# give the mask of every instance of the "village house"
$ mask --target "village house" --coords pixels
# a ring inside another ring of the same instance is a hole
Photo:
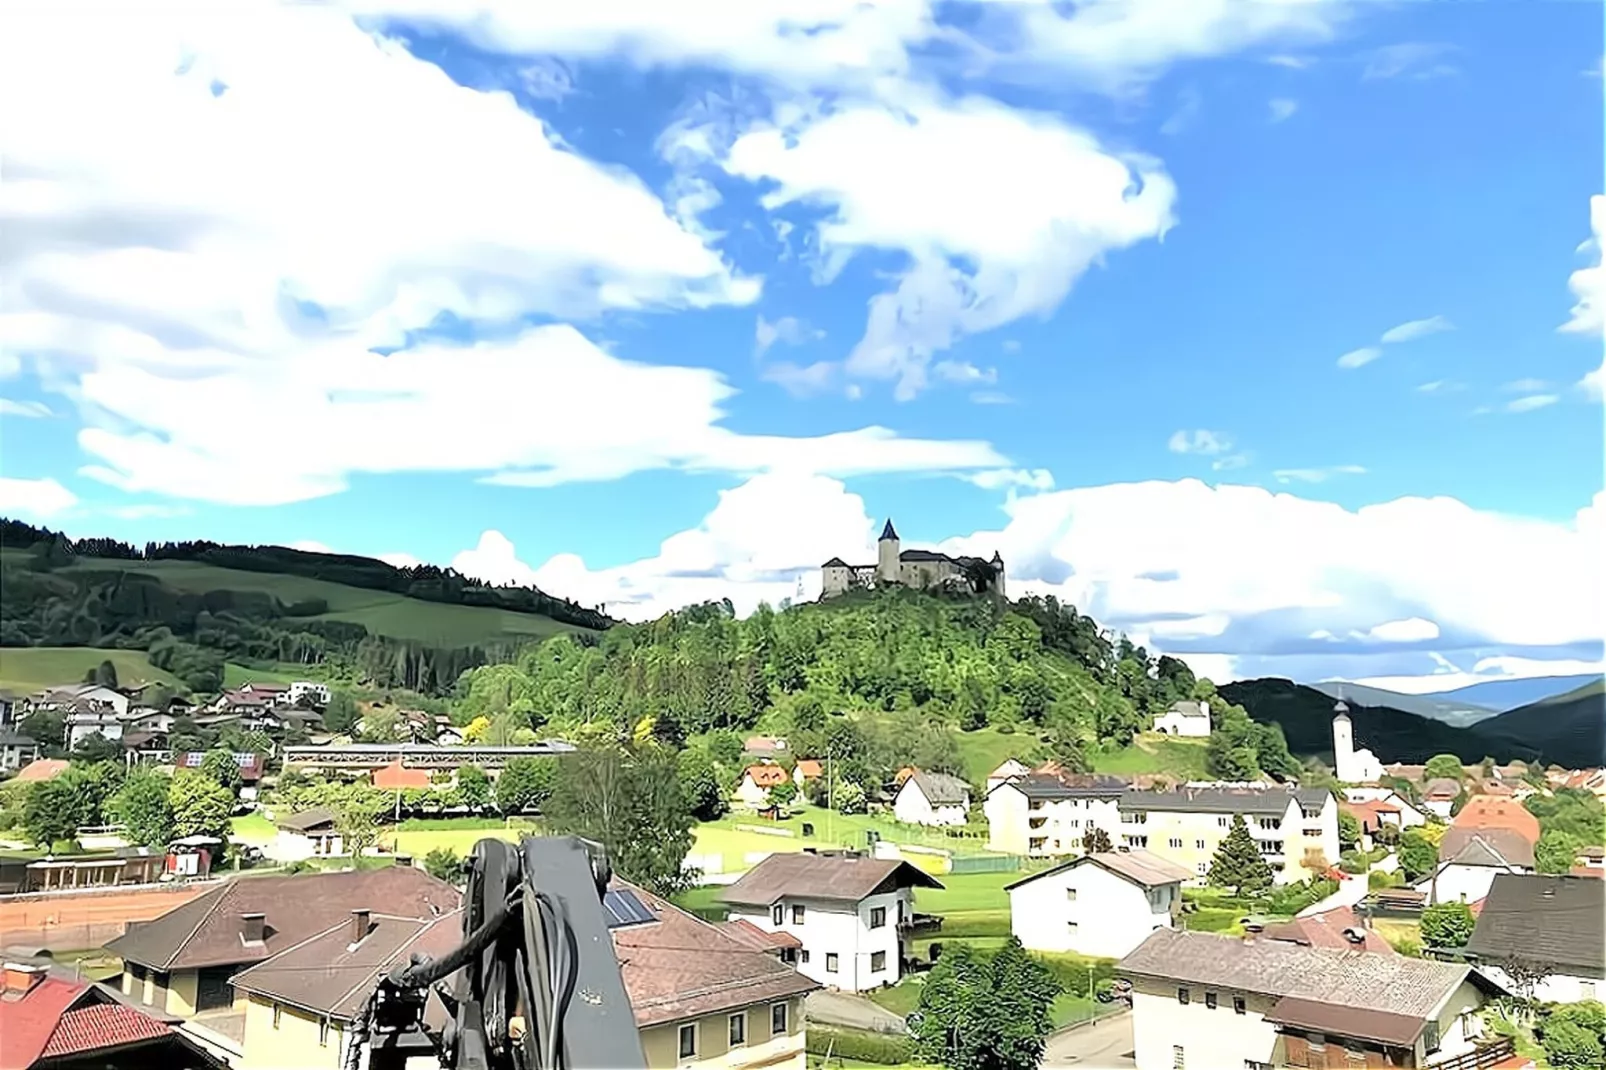
[[[1399,954],[1386,939],[1372,928],[1370,919],[1359,914],[1349,905],[1317,913],[1298,916],[1286,922],[1267,926],[1264,933],[1266,939],[1283,941],[1311,947],[1361,951],[1387,955]]]
[[[87,739],[97,736],[114,741],[121,739],[124,726],[123,718],[111,704],[77,699],[65,708],[64,725],[64,746],[69,750],[74,750]]]
[[[1070,952],[1093,957],[1120,958],[1138,946],[1154,929],[1172,926],[1181,904],[1181,884],[1194,876],[1192,872],[1142,850],[1088,854],[1006,885],[1010,897],[1011,931],[1029,951]]]
[[[249,751],[231,752],[231,756],[240,774],[242,786],[241,797],[249,801],[256,798],[257,792],[265,772],[265,755]],[[175,770],[184,769],[198,770],[203,766],[208,752],[190,751],[173,754],[173,763]]]
[[[893,815],[900,823],[933,826],[958,826],[967,823],[971,800],[970,785],[960,778],[945,774],[915,770],[904,780],[893,801]]]
[[[1285,1067],[1421,1068],[1450,1063],[1462,1056],[1482,1051],[1487,1066],[1514,1052],[1511,1039],[1485,1037],[1478,1010],[1504,990],[1467,965],[1270,940],[1251,932],[1244,939],[1161,928],[1117,964],[1117,974],[1132,983],[1132,1021],[1136,1070],[1268,1070]]]
[[[1501,874],[1495,877],[1464,952],[1496,982],[1527,997],[1546,1002],[1571,1002],[1600,999],[1606,991],[1606,882],[1591,878],[1570,876]],[[1550,972],[1526,991],[1501,965],[1514,959],[1545,966]]]
[[[1155,716],[1152,729],[1159,733],[1190,738],[1208,738],[1211,730],[1208,701],[1181,700],[1173,703],[1169,709]]]
[[[314,808],[280,818],[276,823],[276,838],[264,852],[276,861],[293,862],[315,857],[330,857],[345,854],[345,844],[334,813],[324,808]]]
[[[145,924],[131,924],[125,934],[107,944],[105,949],[123,959],[122,992],[143,1004],[182,1019],[180,1029],[217,1056],[237,1065],[268,1066],[273,1048],[248,1058],[243,1047],[250,1013],[248,990],[234,986],[235,974],[351,921],[354,911],[384,912],[389,917],[425,920],[459,909],[460,892],[417,868],[394,866],[375,870],[231,880]],[[461,939],[460,926],[454,933],[453,943]],[[331,984],[330,975],[321,971],[324,983]]]
[[[984,798],[1000,785],[1014,779],[1028,775],[1031,771],[1027,765],[1012,756],[1003,762],[986,777]]]
[[[1546,781],[1553,788],[1589,792],[1606,803],[1606,769],[1590,768],[1579,770],[1571,770],[1554,767],[1546,771]]]
[[[790,780],[785,768],[773,762],[750,765],[745,769],[734,793],[735,799],[752,809],[762,809],[770,804],[770,790]]]
[[[795,763],[792,775],[794,783],[800,791],[807,783],[822,778],[824,774],[823,763],[816,759],[800,759]]]
[[[1117,777],[1088,774],[1055,774],[1039,772],[1010,778],[990,790],[982,806],[989,830],[988,848],[992,851],[1035,857],[1057,857],[1082,852],[1084,834],[1095,827],[1102,828],[1111,839],[1112,846],[1120,846],[1121,822],[1118,803],[1130,784]]]
[[[7,728],[0,728],[0,774],[13,772],[35,761],[40,753],[40,747],[36,740]]]
[[[1448,821],[1456,799],[1461,795],[1462,789],[1460,782],[1452,778],[1433,778],[1425,784],[1422,791],[1422,809],[1444,821]]]
[[[66,713],[75,706],[82,707],[85,711],[98,710],[108,711],[120,717],[127,714],[130,704],[129,696],[115,689],[92,683],[82,683],[53,687],[37,692],[30,696],[27,702],[29,712],[49,711]]]
[[[1344,798],[1349,804],[1371,806],[1379,824],[1391,824],[1401,831],[1407,828],[1423,826],[1427,821],[1426,813],[1392,788],[1369,786],[1351,786],[1344,789]]]
[[[1498,875],[1531,873],[1534,868],[1533,845],[1520,834],[1507,829],[1467,829],[1453,827],[1445,831],[1439,850],[1439,862],[1431,874],[1417,883],[1416,888],[1425,894],[1427,904],[1461,901],[1471,904],[1484,899]]]
[[[1451,821],[1451,828],[1471,830],[1505,829],[1520,835],[1531,844],[1537,843],[1541,833],[1538,819],[1518,801],[1508,796],[1494,796],[1479,794],[1469,798]]]
[[[914,914],[913,889],[943,887],[935,878],[906,862],[844,854],[804,852],[771,854],[719,894],[734,920],[743,920],[768,933],[787,933],[799,940],[798,971],[824,985],[854,993],[897,983],[910,956],[910,941],[917,932],[934,929],[940,920]]]
[[[744,753],[760,759],[771,759],[788,751],[788,743],[786,739],[777,737],[754,736],[747,738],[744,742]]]
[[[3,965],[3,988],[0,992],[0,1066],[7,1070],[102,1070],[107,1067],[162,1067],[166,1070],[213,1070],[221,1064],[162,1020],[120,1000],[100,984],[53,975],[48,961],[20,960],[8,956]]]
[[[1250,833],[1273,872],[1274,881],[1280,884],[1306,880],[1313,870],[1327,868],[1339,857],[1336,801],[1329,791],[1284,785],[1205,786],[1191,785],[1172,791],[1129,790],[1120,797],[1121,835],[1115,846],[1146,849],[1191,871],[1202,882],[1221,842],[1229,832],[1235,816],[1243,816]]]

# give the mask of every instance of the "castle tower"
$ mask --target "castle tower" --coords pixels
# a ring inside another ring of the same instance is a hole
[[[1005,568],[1000,552],[996,550],[990,562],[995,570],[993,585],[993,592],[1001,598],[1007,597],[1005,585]]]
[[[890,517],[885,524],[878,543],[877,582],[881,585],[897,584],[900,580],[900,541]]]
[[[1341,699],[1335,704],[1332,728],[1335,760],[1334,773],[1338,780],[1348,783],[1358,782],[1353,739],[1353,728],[1346,704]]]

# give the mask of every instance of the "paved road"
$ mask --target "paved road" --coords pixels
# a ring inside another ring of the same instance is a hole
[[[1135,1067],[1133,1052],[1132,1015],[1128,1012],[1103,1019],[1089,1026],[1063,1030],[1049,1036],[1041,1066],[1046,1068],[1075,1066],[1097,1070],[1122,1070]]]
[[[826,1025],[836,1025],[879,1032],[902,1034],[906,1032],[906,1023],[904,1019],[863,997],[841,992],[818,991],[806,996],[806,1020]]]

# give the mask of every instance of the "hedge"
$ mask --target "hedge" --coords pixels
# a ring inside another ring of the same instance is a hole
[[[1008,937],[1011,933],[1011,918],[1009,910],[995,911],[958,911],[944,916],[941,927],[934,939],[977,937]]]
[[[830,1053],[835,1056],[886,1065],[896,1066],[913,1062],[915,1048],[909,1038],[860,1030],[819,1027],[811,1024],[807,1027],[805,1045],[807,1053],[819,1055]]]
[[[1092,977],[1095,988],[1100,981],[1112,979],[1116,976],[1116,961],[1112,959],[1093,958],[1072,953],[1035,953],[1031,956],[1048,968],[1067,994],[1080,997],[1088,997],[1089,967],[1092,966]]]

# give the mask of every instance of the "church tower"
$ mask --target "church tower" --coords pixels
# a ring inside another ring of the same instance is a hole
[[[1356,782],[1355,756],[1353,740],[1353,728],[1346,704],[1341,699],[1335,704],[1332,731],[1335,758],[1334,773],[1338,780],[1348,782]]]
[[[900,582],[900,540],[889,516],[886,522],[878,543],[878,558],[876,574],[878,585],[888,585]]]

